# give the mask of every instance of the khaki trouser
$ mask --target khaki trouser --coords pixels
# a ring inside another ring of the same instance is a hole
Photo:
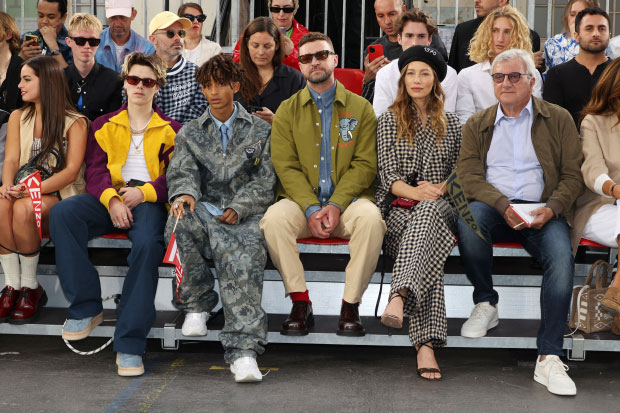
[[[345,279],[344,300],[350,303],[359,303],[366,289],[375,270],[381,249],[386,227],[379,210],[374,203],[365,199],[359,199],[349,205],[340,218],[338,225],[332,234],[333,237],[349,239],[350,260],[345,271]],[[296,239],[312,236],[304,213],[297,203],[288,199],[282,199],[269,207],[259,225],[264,234],[271,259],[283,278],[287,295],[293,292],[303,292],[307,290],[303,266],[300,259]]]

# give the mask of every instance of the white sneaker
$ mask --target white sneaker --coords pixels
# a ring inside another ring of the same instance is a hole
[[[481,302],[475,305],[469,318],[463,325],[461,329],[461,336],[469,338],[477,338],[485,336],[488,330],[497,326],[499,322],[497,307],[492,305],[488,302]]]
[[[208,331],[206,324],[210,317],[210,314],[207,312],[191,312],[185,314],[185,319],[182,328],[182,334],[189,337],[206,336]]]
[[[562,362],[558,356],[554,355],[547,355],[545,361],[540,361],[540,356],[537,358],[534,376],[535,381],[547,387],[548,391],[557,395],[576,395],[576,386],[572,379],[567,374],[569,367]]]
[[[262,381],[262,375],[259,370],[255,359],[251,357],[242,357],[235,360],[233,364],[231,364],[230,368],[231,372],[235,375],[235,381],[239,383],[244,382],[258,382]]]

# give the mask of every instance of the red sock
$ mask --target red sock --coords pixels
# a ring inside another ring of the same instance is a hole
[[[355,305],[359,306],[360,303],[359,302],[355,303],[350,303],[346,302],[343,298],[342,300],[342,303],[346,303],[351,305]]]
[[[307,290],[303,292],[294,292],[290,293],[291,300],[294,302],[299,301],[303,301],[312,304],[309,298],[309,291]]]

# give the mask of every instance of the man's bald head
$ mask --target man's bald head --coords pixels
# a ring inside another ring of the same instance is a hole
[[[402,0],[375,0],[374,4],[376,19],[383,32],[388,36],[391,41],[396,41],[397,33],[395,24],[397,19],[406,9],[406,8]]]

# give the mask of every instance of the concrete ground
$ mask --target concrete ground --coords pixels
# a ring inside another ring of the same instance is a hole
[[[111,348],[93,356],[85,357],[70,352],[59,337],[4,335],[0,337],[0,371],[4,377],[0,400],[0,412],[225,412],[292,412],[388,412],[397,411],[482,412],[501,411],[574,412],[619,412],[618,393],[620,386],[620,353],[588,353],[586,362],[568,362],[571,376],[577,384],[578,394],[575,398],[554,396],[532,380],[535,356],[534,351],[443,349],[438,352],[438,359],[445,378],[442,382],[426,382],[416,376],[414,350],[407,348],[315,346],[305,345],[270,345],[258,365],[271,370],[261,384],[236,384],[223,361],[223,353],[218,343],[183,343],[178,351],[161,351],[159,341],[151,341],[145,359],[146,375],[136,378],[124,378],[117,376]],[[79,344],[82,349],[93,349],[106,340],[90,338]]]

